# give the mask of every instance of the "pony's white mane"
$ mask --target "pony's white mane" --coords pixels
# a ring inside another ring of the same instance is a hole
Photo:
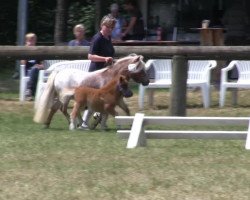
[[[145,70],[146,68],[145,63],[142,58],[143,58],[143,56],[135,54],[136,53],[131,53],[133,54],[129,54],[128,56],[118,59],[115,63],[116,65],[122,63],[123,61],[127,61],[134,58],[135,56],[139,56],[140,58],[139,62],[135,63],[132,63],[127,66],[129,71],[133,73],[135,73],[141,70]]]
[[[130,54],[127,56],[119,59],[115,62],[117,63],[124,62],[122,61],[127,60],[131,58],[132,57],[138,56],[138,55],[133,53],[131,54]]]

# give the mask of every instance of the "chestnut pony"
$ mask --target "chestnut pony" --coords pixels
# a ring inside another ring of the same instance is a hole
[[[128,86],[128,81],[125,76],[121,75],[115,78],[114,78],[104,86],[98,89],[82,86],[74,89],[74,97],[75,103],[72,112],[70,116],[70,124],[69,129],[72,130],[76,129],[77,125],[82,124],[82,118],[80,117],[80,123],[77,124],[77,117],[80,116],[80,111],[87,106],[91,116],[93,112],[100,112],[102,117],[101,120],[101,129],[106,129],[107,127],[106,122],[110,113],[114,118],[117,113],[115,110],[115,107],[119,102],[122,97],[127,97],[125,98],[132,97],[133,93]],[[88,124],[88,121],[85,122]]]
[[[84,72],[80,70],[72,69],[63,69],[59,71],[53,71],[50,75],[44,90],[37,104],[37,108],[35,112],[34,121],[38,123],[43,123],[45,127],[49,127],[54,114],[60,109],[63,113],[69,122],[70,115],[67,113],[67,109],[70,99],[73,96],[64,92],[66,88],[75,88],[81,86],[85,86],[95,88],[99,88],[103,86],[111,80],[118,75],[123,75],[133,80],[138,84],[147,85],[149,84],[149,78],[146,72],[145,64],[141,55],[132,54],[125,57],[119,59],[110,66],[103,69],[92,72]],[[130,115],[130,111],[125,103],[122,98],[118,103],[118,105],[121,109],[125,111],[127,115]]]

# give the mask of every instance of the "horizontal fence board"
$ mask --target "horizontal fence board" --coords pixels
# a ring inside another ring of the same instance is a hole
[[[175,125],[208,125],[212,126],[225,125],[248,125],[249,118],[245,117],[240,118],[224,117],[144,117],[144,125],[150,125],[154,124],[155,125],[168,125],[166,126]]]
[[[131,53],[139,54],[149,58],[168,57],[172,57],[175,55],[179,55],[187,57],[189,59],[201,59],[205,60],[210,59],[222,60],[227,59],[236,60],[250,60],[250,46],[115,46],[115,56],[118,57],[125,56]],[[30,47],[24,46],[0,46],[0,58],[15,59],[79,59],[86,59],[89,51],[89,47],[84,47],[54,46],[34,46]]]
[[[145,130],[145,135],[147,139],[218,139],[241,140],[245,140],[247,135],[247,131],[186,131],[182,130],[178,131],[168,130],[170,131],[160,130]],[[130,131],[131,130],[118,130],[117,133],[118,136],[123,139],[127,139],[129,137]]]
[[[232,125],[247,126],[249,121],[249,117],[176,117],[168,116],[170,117],[158,116],[145,116],[144,119],[144,125],[164,125],[168,126],[173,125],[208,125],[215,126]],[[133,123],[134,116],[117,116],[115,119],[116,124],[119,125],[128,125]]]
[[[115,120],[116,125],[132,125],[134,118],[134,116],[117,116],[116,115]]]

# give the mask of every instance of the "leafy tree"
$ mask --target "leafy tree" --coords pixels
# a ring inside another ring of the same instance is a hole
[[[50,45],[54,43],[54,38],[56,43],[66,42],[73,38],[72,31],[73,26],[79,23],[83,23],[86,28],[86,36],[90,39],[95,33],[99,27],[100,18],[104,15],[110,12],[109,9],[111,3],[117,2],[120,6],[121,9],[123,0],[119,0],[115,1],[111,0],[67,0],[28,0],[28,17],[27,32],[35,32],[38,36],[38,44],[46,45]],[[17,25],[17,16],[18,0],[13,1],[3,0],[0,3],[1,10],[0,15],[0,45],[16,45]],[[97,8],[96,3],[100,4],[98,11]]]
[[[81,23],[84,24],[84,25],[86,29],[86,34],[87,38],[91,38],[95,31],[95,12],[96,14],[95,6],[95,2],[93,1],[87,0],[85,3],[77,2],[72,3],[69,9],[68,26],[69,34],[71,38],[73,37],[72,32],[73,27],[77,24]]]
[[[55,15],[56,1],[44,0],[29,0],[28,11],[28,22],[27,31],[30,32],[35,32],[38,36],[38,43],[46,45],[48,44],[52,44],[53,42],[54,31],[55,23]]]
[[[84,24],[84,25],[86,29],[86,37],[90,39],[95,33],[99,28],[100,19],[105,15],[109,13],[110,13],[110,5],[115,2],[119,4],[120,5],[120,9],[122,12],[122,4],[124,0],[116,0],[118,1],[110,0],[105,0],[107,1],[99,0],[92,1],[90,0],[81,1],[79,0],[75,0],[75,1],[71,3],[69,10],[68,26],[71,39],[73,37],[72,33],[72,29],[75,25],[80,23]],[[95,5],[99,3],[99,6]]]
[[[17,22],[16,24],[17,18],[17,9],[12,9],[18,7],[18,1],[1,1],[0,6],[1,10],[0,15],[0,45],[15,45],[16,40],[16,36]]]

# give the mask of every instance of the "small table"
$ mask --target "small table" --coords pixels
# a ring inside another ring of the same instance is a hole
[[[200,31],[200,44],[203,46],[223,46],[224,44],[224,35],[223,33],[224,29],[222,28],[191,28]]]
[[[223,46],[224,44],[224,33],[223,35],[224,29],[222,28],[192,28],[192,29],[201,31],[200,32],[200,45],[203,46]],[[220,80],[221,75],[221,70],[224,65],[225,67],[225,64],[226,62],[222,60],[217,60],[217,67],[213,70],[211,78],[213,83],[217,84]]]

